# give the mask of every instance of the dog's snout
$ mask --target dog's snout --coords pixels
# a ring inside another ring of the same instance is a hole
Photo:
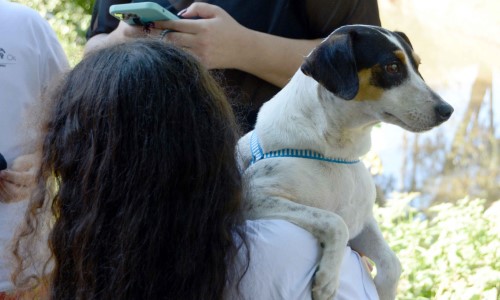
[[[444,103],[440,104],[435,107],[435,112],[437,116],[440,120],[445,121],[449,119],[453,112],[454,111],[453,107],[448,104]]]

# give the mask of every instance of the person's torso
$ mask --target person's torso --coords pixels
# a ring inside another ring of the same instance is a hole
[[[358,23],[365,24],[380,25],[377,4],[377,0],[342,0],[338,1],[318,0],[276,0],[272,1],[264,0],[249,1],[245,0],[210,0],[202,1],[219,6],[227,12],[240,24],[250,29],[282,37],[296,39],[313,39],[324,38],[335,29],[342,25]],[[258,110],[264,102],[272,98],[281,89],[276,86],[251,74],[234,69],[216,70],[217,73],[221,72],[222,76],[218,75],[230,101],[244,131],[250,131],[255,123]],[[88,34],[88,38],[98,33],[109,32],[117,27],[118,21],[105,12],[94,11],[93,20]],[[193,0],[154,0],[158,3],[172,12],[176,13],[193,3]],[[101,0],[103,5],[98,6],[102,10],[106,10],[108,4],[126,3],[131,0]],[[143,2],[146,0],[133,0],[133,2]]]
[[[65,55],[48,23],[35,11],[19,4],[0,0],[0,18],[4,26],[0,26],[0,151],[5,157],[9,166],[16,157],[29,151],[25,146],[29,139],[33,138],[32,117],[38,114],[31,111],[35,102],[40,101],[41,94],[51,79],[68,67]],[[17,226],[22,220],[28,201],[22,201],[15,203],[3,203],[0,198],[0,291],[8,290],[12,288],[10,277],[13,265],[13,258],[9,256],[11,252],[9,247]]]
[[[12,8],[10,4],[1,3],[0,8],[0,20],[9,26],[0,26],[0,151],[9,163],[22,152],[20,145],[23,141],[23,133],[27,130],[24,124],[29,107],[41,96],[41,87],[46,79],[41,77],[39,58],[40,60],[41,53],[35,34],[30,28],[35,25],[29,15],[23,10]]]

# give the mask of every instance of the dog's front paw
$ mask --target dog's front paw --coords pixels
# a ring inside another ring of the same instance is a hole
[[[339,280],[338,275],[332,274],[336,272],[329,272],[321,268],[316,272],[312,289],[312,296],[313,300],[332,300],[338,288],[339,284]]]
[[[402,271],[401,264],[396,256],[392,253],[393,254],[389,256],[379,265],[384,266],[377,269],[377,275],[374,280],[380,300],[393,300],[396,298],[396,294],[398,282]]]
[[[378,295],[380,300],[394,300],[396,297],[397,285],[397,281],[396,283],[388,285],[383,286],[385,287],[380,287],[382,286],[376,284],[376,287]]]

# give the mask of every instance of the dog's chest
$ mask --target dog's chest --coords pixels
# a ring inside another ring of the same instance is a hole
[[[298,203],[323,209],[334,212],[342,217],[349,229],[351,239],[362,230],[364,223],[372,213],[373,204],[375,199],[375,189],[372,178],[365,166],[361,162],[353,165],[337,164],[305,159],[285,158],[277,158],[259,162],[250,168],[246,174],[246,178],[251,184],[253,191],[265,197],[271,196],[284,198]]]
[[[372,214],[373,205],[375,200],[375,187],[371,175],[362,162],[352,165],[337,165],[333,164],[323,165],[326,169],[323,176],[318,176],[316,180],[325,181],[325,185],[329,184],[329,188],[324,191],[320,197],[325,204],[324,208],[341,216],[349,229],[350,239],[358,235],[363,228],[366,221]]]

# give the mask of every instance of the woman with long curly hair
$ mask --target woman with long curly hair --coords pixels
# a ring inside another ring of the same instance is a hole
[[[224,290],[228,265],[232,262],[239,244],[235,242],[236,225],[240,222],[241,180],[234,157],[234,149],[238,136],[230,107],[219,87],[194,59],[178,50],[152,41],[140,41],[132,44],[113,47],[85,58],[51,94],[52,105],[48,114],[42,148],[42,161],[38,189],[30,207],[31,225],[24,231],[38,229],[44,219],[36,218],[49,200],[55,221],[49,239],[54,263],[51,272],[51,299],[216,299]]]
[[[49,299],[310,299],[312,278],[316,269],[320,251],[316,240],[306,231],[288,222],[279,220],[243,221],[242,216],[242,182],[235,156],[235,148],[239,134],[231,107],[218,84],[193,56],[175,47],[152,39],[143,39],[104,48],[87,56],[57,85],[52,88],[43,109],[39,147],[41,160],[40,169],[23,228],[16,239],[14,252],[19,263],[13,279],[18,288],[46,287]],[[48,235],[48,251],[44,251],[44,243]]]
[[[207,71],[190,55],[176,48],[154,40],[148,39],[106,48],[84,58],[49,95],[41,135],[41,167],[27,217],[27,225],[19,235],[16,252],[21,264],[14,279],[19,287],[40,284],[44,276],[49,285],[50,299],[221,299],[229,290],[235,293],[240,289],[235,288],[248,267],[249,251],[256,247],[246,247],[246,231],[257,231],[255,226],[241,225],[241,179],[235,157],[235,149],[238,133],[232,110],[221,89]],[[39,240],[51,222],[49,240],[51,259],[41,266],[39,255],[35,255],[40,246]],[[314,268],[314,256],[309,264]]]

